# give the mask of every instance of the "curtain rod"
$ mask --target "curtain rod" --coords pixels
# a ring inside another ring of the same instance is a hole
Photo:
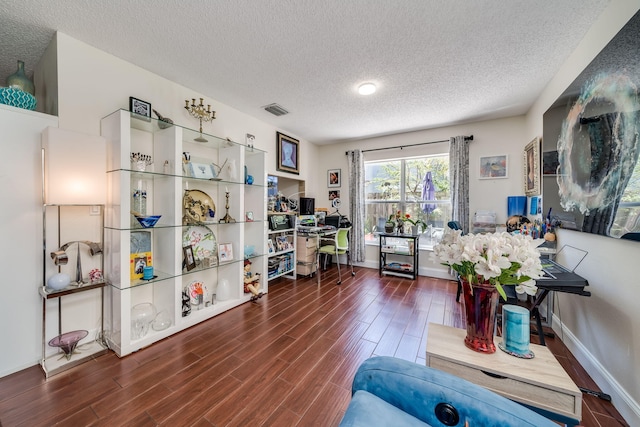
[[[437,143],[450,142],[449,138],[448,140],[444,140],[432,141],[420,143],[404,145],[388,147],[372,149],[362,150],[363,154],[365,152],[379,151],[381,150],[398,149],[396,148],[404,149],[402,148],[417,146],[430,144]],[[465,140],[472,141],[474,139],[473,135],[469,135],[471,136],[464,136]],[[346,151],[344,155],[348,155],[348,151]]]

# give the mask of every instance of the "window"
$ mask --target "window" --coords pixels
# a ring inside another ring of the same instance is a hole
[[[429,236],[435,238],[441,234],[443,228],[451,217],[450,189],[449,184],[449,153],[401,159],[369,161],[365,162],[365,240],[378,243],[375,233],[384,230],[384,225],[389,216],[399,210],[410,215],[412,219],[422,219],[430,228],[421,231],[428,234],[427,239],[421,238],[421,246],[430,246]],[[429,175],[433,186],[433,191],[424,190],[427,183]]]

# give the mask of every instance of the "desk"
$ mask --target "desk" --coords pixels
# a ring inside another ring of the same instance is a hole
[[[426,354],[426,365],[450,373],[487,388],[509,399],[516,401],[549,418],[575,426],[581,421],[582,393],[546,346],[530,344],[530,348],[535,354],[534,359],[523,359],[511,356],[500,350],[492,354],[479,353],[469,349],[464,344],[465,330],[432,323],[428,323]]]

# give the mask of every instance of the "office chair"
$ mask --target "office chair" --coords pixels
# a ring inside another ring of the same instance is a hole
[[[336,255],[336,262],[338,269],[339,276],[337,285],[340,285],[342,281],[341,276],[340,263],[337,255],[347,254],[347,264],[351,266],[351,275],[355,277],[355,273],[353,270],[353,265],[350,256],[348,234],[351,228],[350,226],[346,228],[339,228],[335,235],[335,239],[333,244],[320,246],[319,254],[324,254],[325,256]]]

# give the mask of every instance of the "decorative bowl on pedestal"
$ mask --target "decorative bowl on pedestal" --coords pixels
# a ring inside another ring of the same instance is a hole
[[[60,335],[50,340],[48,344],[53,347],[57,347],[61,349],[64,353],[67,360],[71,360],[71,357],[74,353],[78,343],[89,334],[87,330],[76,330],[74,331],[68,332]]]

